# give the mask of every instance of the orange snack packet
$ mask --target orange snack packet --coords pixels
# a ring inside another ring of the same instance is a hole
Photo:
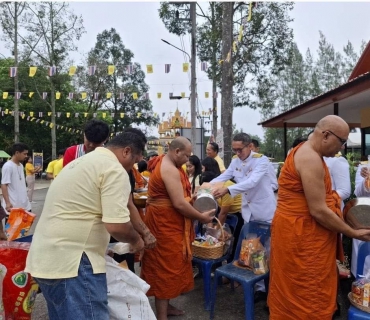
[[[8,238],[7,240],[9,241],[20,238],[27,235],[27,233],[32,225],[35,219],[36,215],[30,212],[28,212],[22,208],[12,208],[9,215],[8,221],[5,226],[5,232]]]

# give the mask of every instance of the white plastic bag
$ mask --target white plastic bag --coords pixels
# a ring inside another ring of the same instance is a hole
[[[141,319],[142,320],[157,320],[151,307],[146,293],[150,287],[145,281],[141,279],[135,274],[129,270],[118,266],[118,263],[108,256],[106,256],[106,272],[108,292],[108,307],[111,320]]]

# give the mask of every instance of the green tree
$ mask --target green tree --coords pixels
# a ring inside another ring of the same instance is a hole
[[[74,14],[68,7],[68,3],[47,2],[27,3],[27,24],[25,27],[27,34],[18,34],[24,47],[24,51],[31,56],[32,60],[36,65],[43,66],[57,66],[56,74],[47,78],[49,82],[50,101],[46,100],[49,108],[52,113],[51,118],[51,122],[55,124],[55,116],[60,104],[56,102],[55,95],[58,85],[63,85],[63,80],[68,79],[65,76],[61,77],[59,75],[62,69],[67,67],[68,55],[70,51],[76,51],[77,47],[74,41],[79,40],[84,31],[82,17]],[[54,125],[51,131],[52,156],[56,157],[56,127]],[[37,90],[38,95],[40,96],[39,90]]]
[[[85,91],[89,93],[88,99],[85,103],[87,111],[105,110],[110,114],[114,114],[113,121],[114,132],[117,132],[119,128],[126,127],[133,124],[156,125],[159,123],[158,117],[154,116],[150,99],[144,96],[148,93],[149,87],[145,82],[145,73],[141,70],[141,66],[137,63],[132,62],[134,55],[130,50],[125,47],[119,34],[112,28],[97,35],[97,40],[95,46],[89,52],[85,63],[89,66],[96,66],[97,69],[94,75],[90,76],[86,74],[86,70],[79,68],[77,75],[77,80],[76,84],[79,91]],[[107,69],[109,65],[115,65],[115,70],[112,75],[108,75]],[[127,67],[130,65],[134,66],[131,74],[127,72]],[[135,100],[132,95],[135,91],[139,98]],[[94,93],[99,93],[99,99],[94,99]],[[111,97],[107,97],[107,93],[112,93]],[[120,117],[120,113],[124,113],[124,118]],[[123,98],[119,95],[124,94]]]

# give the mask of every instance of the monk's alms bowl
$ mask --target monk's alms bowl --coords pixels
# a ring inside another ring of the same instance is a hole
[[[354,229],[370,229],[370,198],[364,197],[360,197],[351,200],[347,202],[343,210],[344,219],[348,225],[349,225]]]

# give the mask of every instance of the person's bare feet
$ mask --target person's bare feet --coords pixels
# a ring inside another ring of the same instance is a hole
[[[167,316],[180,316],[185,314],[185,311],[178,309],[172,305],[170,304],[168,304],[167,312]]]

